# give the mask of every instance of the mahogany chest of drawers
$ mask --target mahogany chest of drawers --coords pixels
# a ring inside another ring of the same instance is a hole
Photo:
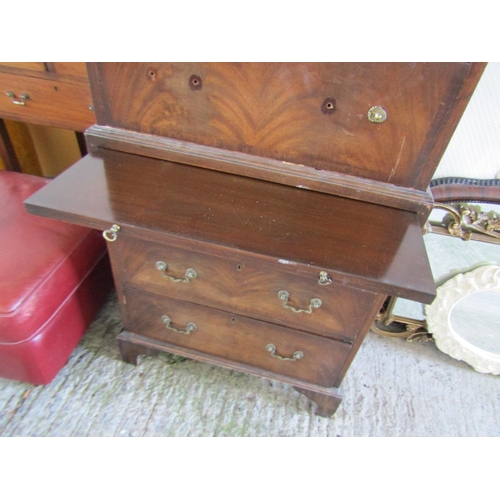
[[[333,414],[341,400],[339,386],[386,295],[397,295],[428,303],[436,293],[422,238],[422,226],[433,204],[426,188],[485,65],[477,63],[295,63],[99,63],[87,64],[98,123],[85,132],[90,153],[26,202],[29,212],[101,229],[109,248],[125,330],[118,336],[123,359],[136,364],[138,354],[162,350],[289,383],[317,404],[316,413],[325,416]]]

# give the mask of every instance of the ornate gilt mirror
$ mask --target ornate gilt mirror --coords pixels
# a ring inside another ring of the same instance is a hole
[[[388,297],[371,329],[384,336],[401,337],[411,341],[434,341],[437,348],[454,358],[466,362],[482,373],[500,374],[500,217],[497,212],[500,201],[500,179],[482,180],[455,178],[438,179],[431,188],[437,206],[429,218],[424,239],[437,289],[437,296],[432,305],[428,306],[411,301]]]

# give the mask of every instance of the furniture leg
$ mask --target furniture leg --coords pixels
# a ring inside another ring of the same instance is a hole
[[[117,338],[122,360],[130,364],[137,365],[138,363],[138,355],[148,355],[152,354],[156,351],[146,346],[135,343],[128,340],[127,332],[123,331]]]
[[[315,392],[295,386],[294,389],[298,392],[306,396],[310,400],[316,403],[315,415],[323,417],[331,417],[335,413],[339,406],[343,398],[341,394],[333,395],[329,395]]]

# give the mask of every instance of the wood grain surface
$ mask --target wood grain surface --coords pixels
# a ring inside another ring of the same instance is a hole
[[[266,260],[240,253],[239,257],[232,252],[227,252],[221,257],[213,255],[208,245],[200,245],[201,249],[205,246],[206,253],[163,244],[155,244],[135,238],[120,238],[112,246],[117,249],[119,271],[126,284],[159,294],[196,303],[304,331],[351,342],[359,332],[364,322],[364,315],[359,313],[370,309],[375,298],[375,294],[334,283],[323,285],[318,284],[319,275],[312,270],[308,277],[286,272],[290,264],[277,263],[273,265]],[[283,306],[283,300],[279,300],[278,293],[284,290],[290,294],[287,306],[308,310],[312,298],[319,298],[323,305],[310,313],[296,312]],[[188,282],[173,281],[166,276],[183,279],[187,269],[195,269],[197,276]],[[157,269],[156,262],[163,262],[169,267],[163,272]]]
[[[155,339],[242,363],[257,368],[281,374],[325,387],[332,387],[351,347],[349,344],[300,332],[248,318],[178,300],[158,296],[131,288],[125,288],[124,293],[127,300],[124,322],[124,329]],[[166,328],[162,320],[163,315],[169,316],[172,321],[171,326],[183,331],[189,322],[194,322],[198,328],[190,334],[179,333]],[[276,355],[288,358],[298,351],[303,352],[303,357],[295,361],[278,359],[266,349],[270,343],[276,347]]]
[[[432,300],[435,292],[434,284],[423,244],[422,232],[414,213],[257,180],[113,151],[102,151],[100,155],[88,155],[26,201],[28,209],[35,214],[49,216],[75,223],[105,229],[116,223],[122,226],[122,234],[126,236],[138,228],[148,229],[161,238],[161,233],[239,250],[329,271],[338,279],[356,282],[358,287],[394,295],[401,295],[427,302]]]
[[[103,148],[196,166],[204,168],[287,185],[302,189],[316,191],[402,209],[417,212],[423,227],[432,208],[432,198],[427,190],[423,191],[346,174],[285,162],[270,158],[259,157],[243,153],[216,148],[143,133],[94,124],[84,132],[89,151],[96,151]]]
[[[53,81],[42,78],[36,78],[0,72],[0,116],[14,120],[80,131],[84,130],[96,122],[94,113],[89,107],[92,103],[92,98],[88,84],[84,84]],[[25,105],[15,105],[12,99],[5,94],[9,91],[13,92],[19,101],[19,96],[25,92],[29,97]]]
[[[468,63],[94,63],[88,65],[96,104],[97,123],[280,160],[420,189],[425,189],[484,66],[474,66]],[[379,124],[371,123],[366,116],[371,107],[381,105],[387,112],[387,121]],[[436,142],[443,126],[445,134]],[[327,100],[332,105],[330,111],[325,107]]]

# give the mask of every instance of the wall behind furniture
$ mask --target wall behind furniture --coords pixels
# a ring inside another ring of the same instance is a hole
[[[488,179],[494,178],[500,174],[500,62],[490,62],[487,66],[449,145],[435,173],[434,178],[454,176]]]

